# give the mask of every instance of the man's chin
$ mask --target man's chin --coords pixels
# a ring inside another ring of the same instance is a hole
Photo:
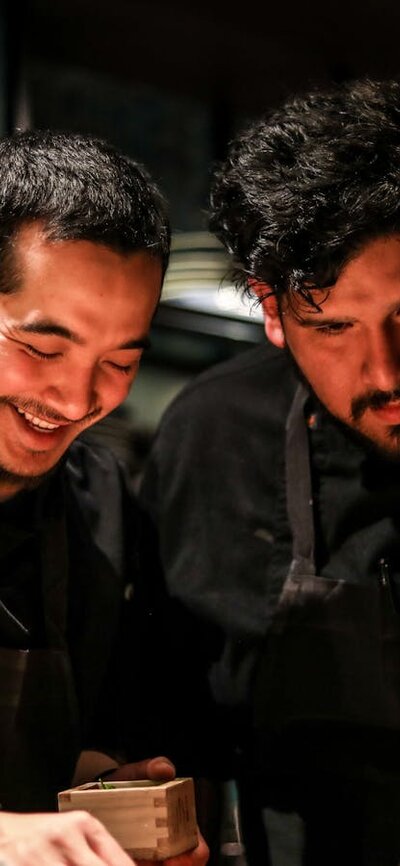
[[[400,425],[395,425],[389,428],[386,437],[377,437],[374,433],[352,425],[345,424],[345,427],[349,430],[351,435],[367,450],[381,457],[396,463],[400,463]]]
[[[11,496],[23,490],[29,491],[35,489],[41,485],[47,477],[51,475],[55,468],[55,464],[38,474],[21,474],[7,468],[0,463],[0,501],[2,492],[7,490],[7,495]]]
[[[391,426],[388,436],[387,443],[378,444],[377,446],[380,453],[387,458],[395,462],[400,462],[400,425]]]

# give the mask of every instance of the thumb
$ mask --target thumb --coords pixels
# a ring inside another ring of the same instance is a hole
[[[161,756],[133,763],[124,764],[117,768],[113,773],[107,774],[107,781],[120,781],[124,780],[129,781],[149,779],[155,781],[169,781],[175,778],[176,773],[174,765],[168,758]]]

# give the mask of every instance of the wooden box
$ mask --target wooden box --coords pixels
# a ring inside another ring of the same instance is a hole
[[[100,820],[108,830],[132,858],[156,860],[162,860],[194,848],[198,842],[193,779],[189,778],[180,778],[164,783],[148,781],[123,781],[110,783],[110,787],[102,787],[100,782],[89,783],[58,793],[59,811],[78,809],[86,810]]]

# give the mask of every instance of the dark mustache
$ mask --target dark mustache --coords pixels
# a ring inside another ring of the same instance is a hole
[[[393,402],[400,401],[400,387],[389,392],[375,391],[367,392],[366,394],[352,400],[351,407],[351,418],[354,422],[358,421],[367,409],[380,409]]]
[[[38,416],[52,423],[59,423],[81,425],[85,425],[89,421],[93,420],[101,414],[101,408],[96,408],[82,418],[75,421],[72,421],[66,417],[59,414],[40,403],[33,400],[22,400],[16,397],[10,396],[0,397],[0,404],[11,403],[25,412]]]

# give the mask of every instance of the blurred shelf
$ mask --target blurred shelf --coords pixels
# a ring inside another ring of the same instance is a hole
[[[191,304],[180,304],[172,302],[161,304],[154,320],[153,329],[164,328],[180,330],[200,334],[210,337],[221,338],[237,342],[238,341],[251,344],[261,342],[266,338],[262,322],[243,317],[203,312],[193,308]]]
[[[249,298],[234,287],[230,279],[231,261],[221,243],[208,232],[189,232],[174,235],[172,239],[170,263],[166,273],[160,308],[160,320],[167,326],[171,326],[171,317],[164,314],[165,309],[170,307],[174,310],[182,309],[192,317],[176,319],[179,327],[184,327],[186,321],[188,328],[198,331],[204,326],[204,333],[227,336],[234,340],[241,339],[248,339],[247,335],[253,334],[253,325],[262,326],[262,310],[255,298]],[[242,329],[235,326],[235,322],[241,322],[249,328]],[[193,314],[203,314],[202,318],[193,318]],[[258,341],[258,336],[249,338],[251,342]],[[217,320],[214,324],[210,322],[212,316]]]

